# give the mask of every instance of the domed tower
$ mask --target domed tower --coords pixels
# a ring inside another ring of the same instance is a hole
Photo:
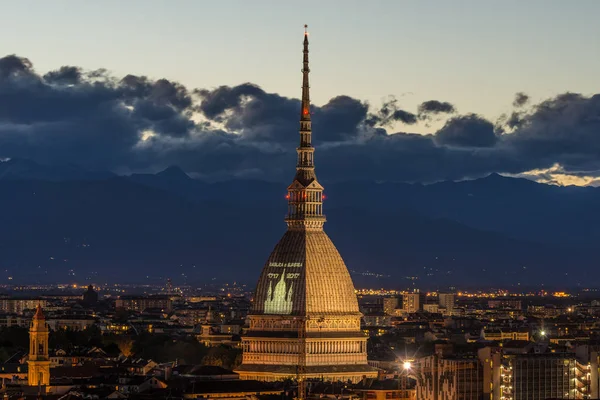
[[[296,174],[288,190],[287,230],[275,247],[262,270],[256,289],[251,312],[249,316],[250,326],[242,341],[243,351],[243,363],[236,371],[242,379],[275,380],[300,377],[333,380],[350,380],[357,381],[365,377],[375,377],[378,372],[367,364],[366,339],[360,328],[361,317],[353,284],[345,263],[334,245],[322,228],[326,220],[323,211],[323,187],[318,181],[315,173],[309,91],[308,32],[304,33],[302,102],[300,116],[300,144],[297,150]]]

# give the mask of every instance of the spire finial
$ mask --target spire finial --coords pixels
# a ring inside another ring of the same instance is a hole
[[[45,319],[45,317],[43,313],[42,308],[40,303],[39,302],[36,308],[36,311],[33,318],[35,320],[40,320]]]
[[[302,91],[300,121],[300,142],[297,152],[298,156],[294,181],[288,188],[288,213],[286,220],[289,229],[302,229],[321,230],[325,221],[325,217],[322,210],[323,188],[318,182],[314,170],[314,148],[312,144],[311,113],[310,109],[309,62],[309,47],[307,27],[305,23],[304,28],[302,82]]]

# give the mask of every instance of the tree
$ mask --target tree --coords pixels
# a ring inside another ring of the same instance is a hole
[[[133,355],[133,349],[134,341],[129,337],[125,336],[121,336],[116,341],[117,347],[118,345],[119,350],[125,357],[129,357]]]
[[[206,365],[218,366],[229,369],[232,369],[241,364],[241,350],[227,346],[222,345],[217,347],[211,347],[208,351],[207,355],[203,358],[201,364]]]

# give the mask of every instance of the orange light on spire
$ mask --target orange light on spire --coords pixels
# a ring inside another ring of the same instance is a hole
[[[308,108],[304,108],[303,110],[303,114],[306,115],[310,114],[309,113],[309,112]]]

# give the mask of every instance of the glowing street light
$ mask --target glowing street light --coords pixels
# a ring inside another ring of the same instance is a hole
[[[407,370],[411,369],[412,365],[410,361],[406,361],[403,363],[403,367],[406,371]]]
[[[541,336],[546,336],[546,331],[543,330],[540,332]]]

